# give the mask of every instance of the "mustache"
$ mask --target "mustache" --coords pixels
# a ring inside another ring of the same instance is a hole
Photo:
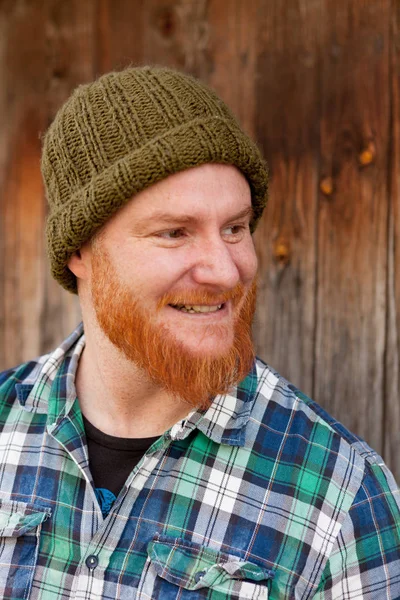
[[[168,305],[200,305],[204,304],[213,305],[221,305],[231,300],[235,307],[246,293],[244,285],[240,282],[234,289],[218,294],[214,294],[206,290],[187,290],[183,291],[166,293],[157,303],[157,311]]]

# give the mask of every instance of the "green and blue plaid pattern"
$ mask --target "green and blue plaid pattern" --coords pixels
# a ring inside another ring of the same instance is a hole
[[[82,418],[74,384],[75,372],[84,344],[82,325],[54,353],[0,374],[0,597],[6,600],[127,599],[195,600],[338,599],[393,600],[400,598],[400,494],[393,477],[377,454],[259,359],[248,376],[230,395],[216,397],[208,411],[193,411],[157,440],[134,469],[107,517],[103,518],[90,473]]]

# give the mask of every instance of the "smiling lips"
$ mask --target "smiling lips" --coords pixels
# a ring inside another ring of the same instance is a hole
[[[216,312],[222,308],[223,304],[222,304],[212,306],[210,305],[170,305],[174,308],[183,312],[190,313],[207,313]]]

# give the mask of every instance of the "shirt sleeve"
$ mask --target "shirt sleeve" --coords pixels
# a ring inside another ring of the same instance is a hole
[[[400,600],[400,492],[391,473],[383,463],[373,462],[366,462],[365,473],[358,492],[342,526],[322,575],[317,591],[313,598],[317,600]]]

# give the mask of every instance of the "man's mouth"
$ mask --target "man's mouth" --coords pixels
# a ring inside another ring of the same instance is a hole
[[[176,305],[170,304],[171,307],[177,310],[188,313],[207,313],[216,312],[220,310],[224,307],[224,304],[214,305]]]

